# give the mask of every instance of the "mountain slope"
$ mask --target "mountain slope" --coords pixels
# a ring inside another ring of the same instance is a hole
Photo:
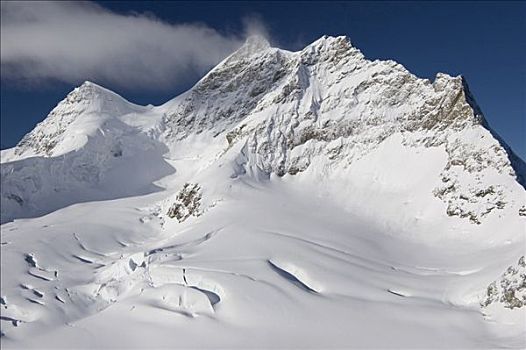
[[[263,38],[250,37],[244,46],[220,63],[187,92],[160,106],[139,107],[90,82],[76,89],[12,150],[2,153],[2,331],[9,346],[78,346],[76,338],[96,347],[192,347],[289,347],[293,346],[386,347],[524,347],[524,286],[526,278],[520,273],[525,252],[526,194],[523,185],[524,165],[490,129],[463,78],[438,74],[434,82],[418,78],[394,61],[369,61],[344,37],[323,37],[297,53],[271,47]],[[146,322],[149,337],[118,337],[125,329],[139,335]]]
[[[86,82],[73,91],[53,109],[45,120],[37,125],[35,129],[26,135],[15,148],[2,155],[1,179],[2,189],[1,203],[2,211],[2,222],[20,217],[30,217],[44,214],[73,203],[95,200],[112,199],[124,196],[142,194],[158,190],[151,182],[174,171],[172,167],[163,160],[162,155],[166,150],[166,146],[146,135],[142,127],[125,122],[128,117],[139,121],[141,116],[148,115],[151,108],[131,104],[118,95],[91,82]],[[131,172],[135,175],[122,182],[122,175]]]

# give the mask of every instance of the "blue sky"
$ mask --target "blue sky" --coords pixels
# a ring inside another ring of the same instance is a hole
[[[394,59],[418,76],[433,79],[437,72],[464,76],[490,124],[522,158],[526,159],[526,28],[526,2],[289,2],[117,2],[97,3],[26,7],[2,4],[1,148],[12,146],[39,121],[71,90],[85,80],[91,80],[119,93],[131,101],[142,104],[160,104],[189,88],[214,64],[237,46],[246,34],[252,32],[265,32],[273,44],[286,49],[297,50],[323,35],[346,35],[370,59]],[[29,31],[22,15],[32,11],[42,20]]]

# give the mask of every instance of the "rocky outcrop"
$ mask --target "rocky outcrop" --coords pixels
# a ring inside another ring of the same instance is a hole
[[[200,208],[202,195],[200,186],[197,184],[185,183],[182,189],[178,193],[173,204],[171,205],[166,214],[170,218],[174,218],[181,222],[185,221],[187,219],[191,216],[198,217],[201,213]]]
[[[522,256],[518,261],[517,265],[513,266],[509,266],[499,279],[493,282],[488,286],[485,299],[481,303],[481,307],[485,308],[494,303],[500,303],[506,308],[512,309],[526,306],[526,263],[525,256]]]

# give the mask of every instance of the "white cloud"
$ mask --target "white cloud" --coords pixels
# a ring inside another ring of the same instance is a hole
[[[1,2],[1,59],[2,79],[32,83],[53,80],[76,83],[86,80],[91,80],[112,86],[142,89],[161,89],[173,86],[193,72],[202,73],[233,51],[242,43],[241,35],[224,35],[209,27],[197,24],[170,24],[150,16],[138,14],[117,14],[91,2],[20,2]],[[264,28],[253,19],[245,22],[246,33],[264,32]]]

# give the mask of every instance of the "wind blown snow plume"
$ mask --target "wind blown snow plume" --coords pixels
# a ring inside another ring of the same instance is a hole
[[[117,14],[92,2],[1,2],[1,68],[2,78],[32,84],[52,79],[75,84],[89,79],[118,86],[140,84],[140,89],[154,89],[170,87],[192,72],[201,74],[217,63],[241,44],[241,38],[234,35],[224,35],[209,27],[199,24],[170,24],[145,14]],[[252,20],[245,20],[246,33],[256,30],[261,31],[262,25]]]

